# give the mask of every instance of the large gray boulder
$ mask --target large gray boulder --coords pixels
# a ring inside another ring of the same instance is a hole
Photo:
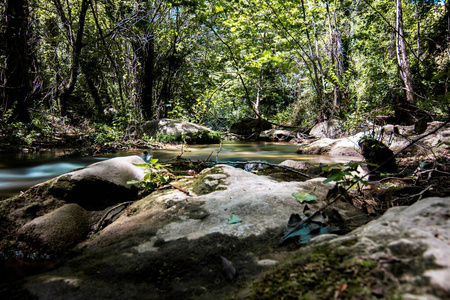
[[[148,230],[160,227],[156,233],[157,240],[172,241],[182,238],[197,239],[216,233],[244,238],[254,235],[262,235],[267,231],[281,228],[286,225],[291,213],[300,213],[305,207],[291,195],[295,192],[312,193],[321,200],[308,204],[312,209],[317,208],[326,197],[329,190],[335,186],[331,183],[323,184],[324,177],[301,182],[278,182],[265,176],[259,176],[241,169],[225,165],[220,165],[210,169],[204,170],[191,189],[194,197],[178,191],[171,193],[156,193],[134,203],[127,209],[136,213],[128,215],[122,215],[117,221],[106,228],[91,242],[95,244],[104,244],[124,238],[137,230]],[[174,215],[170,210],[178,211],[177,205],[182,205],[187,214],[172,222],[166,223],[168,216]],[[146,220],[160,214],[165,215],[163,223],[146,222]],[[228,221],[233,214],[240,218],[242,222],[230,225]],[[194,203],[196,213],[191,213],[190,203]],[[144,243],[149,246],[149,240]]]
[[[55,178],[51,183],[48,189],[47,194],[66,201],[77,203],[90,210],[97,210],[102,209],[112,204],[137,198],[138,190],[136,186],[128,184],[127,181],[140,180],[145,176],[145,168],[138,167],[134,164],[144,164],[145,162],[140,156],[129,156],[127,157],[119,157],[110,159],[93,164],[81,169],[70,172]]]
[[[209,128],[208,127],[180,120],[179,120],[165,118],[157,120],[152,120],[147,122],[142,125],[139,131],[141,135],[145,133],[149,137],[156,139],[163,137],[167,138],[168,136],[172,137],[173,141],[183,141],[183,139],[188,142],[199,142],[210,143],[219,141],[219,135]]]

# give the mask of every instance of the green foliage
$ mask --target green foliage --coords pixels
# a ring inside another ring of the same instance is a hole
[[[359,170],[361,164],[368,164],[364,162],[351,162],[346,164],[341,163],[329,165],[321,168],[322,170],[328,172],[327,178],[322,182],[327,183],[332,181],[346,185],[351,185],[355,183],[361,183],[367,186],[367,181],[364,180],[362,175]]]
[[[138,180],[128,181],[127,184],[132,184],[132,185],[136,184],[141,190],[141,196],[144,196],[154,191],[158,188],[167,184],[173,179],[173,175],[161,169],[170,167],[170,164],[162,164],[158,163],[158,159],[152,158],[149,163],[143,164],[133,164],[136,166],[145,168],[145,174],[142,180]]]
[[[403,84],[399,77],[392,20],[395,20],[394,4],[378,0],[354,3],[350,1],[306,2],[304,7],[297,1],[288,0],[246,1],[136,1],[99,1],[87,8],[80,56],[74,57],[73,48],[80,20],[81,0],[67,0],[57,7],[54,1],[34,2],[30,25],[33,36],[29,43],[33,51],[33,95],[30,99],[30,108],[39,108],[44,113],[59,113],[61,106],[61,94],[74,78],[79,78],[67,100],[68,114],[104,123],[104,108],[113,108],[121,115],[106,123],[111,129],[99,124],[98,143],[106,143],[122,137],[120,133],[129,124],[137,124],[145,118],[171,117],[211,124],[223,119],[230,123],[256,114],[279,123],[307,126],[322,118],[324,111],[331,117],[341,116],[348,131],[354,133],[362,121],[373,116],[394,114],[393,106],[404,101]],[[407,55],[412,68],[418,108],[434,112],[440,117],[448,112],[450,96],[447,85],[450,77],[445,6],[438,2],[417,1],[417,16],[414,5],[403,4],[405,38],[408,44]],[[2,125],[10,125],[11,106],[5,108],[1,121]],[[52,131],[39,121],[42,131]],[[174,138],[164,137],[166,141],[179,141],[179,137]],[[1,25],[0,34],[4,34],[6,26]]]
[[[118,130],[114,127],[103,124],[98,126],[96,132],[95,139],[94,137],[94,142],[98,144],[105,144],[109,143],[114,142],[122,138],[123,136],[122,132]]]

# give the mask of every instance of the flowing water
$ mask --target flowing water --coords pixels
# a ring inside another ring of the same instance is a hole
[[[133,155],[143,156],[142,150],[133,150],[100,156],[90,157],[68,158],[64,157],[65,152],[61,150],[53,150],[36,153],[0,154],[0,199],[4,199],[25,190],[34,185],[68,172],[75,169],[84,167],[90,164],[113,157]],[[214,161],[238,161],[259,160],[274,163],[280,163],[285,160],[307,161],[314,164],[325,163],[347,162],[358,158],[343,156],[309,155],[302,155],[296,154],[297,146],[293,144],[261,142],[257,143],[243,142],[224,142],[221,148],[219,144],[190,146],[186,149],[160,150],[151,150],[151,154],[161,162],[169,161],[182,154],[182,158],[194,160],[204,160],[208,158]]]

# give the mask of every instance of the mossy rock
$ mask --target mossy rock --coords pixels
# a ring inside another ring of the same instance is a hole
[[[219,167],[213,167],[215,168],[205,169],[201,175],[197,176],[195,181],[193,185],[193,192],[199,195],[203,195],[208,194],[215,191],[227,189],[226,188],[224,180],[228,177],[223,171],[223,168]]]

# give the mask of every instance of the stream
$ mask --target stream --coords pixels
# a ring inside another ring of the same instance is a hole
[[[0,154],[0,201],[27,189],[32,186],[63,174],[75,169],[84,167],[93,163],[114,157],[134,155],[143,156],[142,150],[129,150],[101,156],[68,158],[63,156],[68,153],[62,150],[53,150],[34,153]],[[328,164],[353,160],[358,160],[358,158],[345,156],[305,155],[295,154],[298,146],[286,143],[257,142],[238,142],[228,141],[223,143],[221,150],[219,144],[203,145],[194,145],[184,149],[175,149],[151,150],[151,154],[161,162],[169,161],[174,159],[181,154],[183,158],[194,160],[206,160],[209,156],[211,161],[238,161],[259,160],[277,164],[287,160],[306,161],[315,164]]]

